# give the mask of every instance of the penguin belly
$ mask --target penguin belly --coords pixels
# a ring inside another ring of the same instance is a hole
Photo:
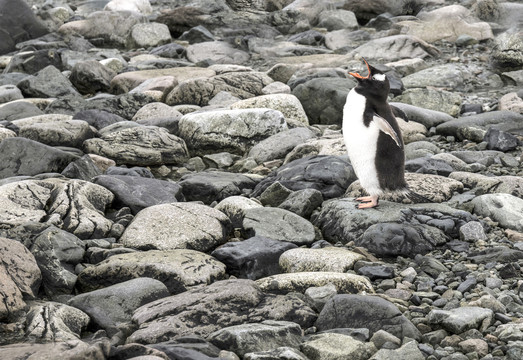
[[[365,97],[359,94],[353,89],[348,94],[346,103],[343,112],[343,134],[346,147],[351,163],[362,187],[372,196],[383,194],[383,190],[380,185],[376,163],[376,159],[378,140],[380,130],[374,121],[369,122],[369,126],[365,126],[363,119],[363,115],[366,105],[366,101]]]

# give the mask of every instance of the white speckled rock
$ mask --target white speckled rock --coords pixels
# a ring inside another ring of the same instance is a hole
[[[364,256],[361,255],[344,248],[334,247],[319,248],[321,249],[298,248],[288,250],[281,255],[279,262],[280,266],[284,271],[289,273],[306,272],[338,272],[343,273],[351,269],[356,261],[364,259]]]

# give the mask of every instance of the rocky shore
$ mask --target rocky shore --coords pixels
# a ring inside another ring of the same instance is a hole
[[[97,359],[353,360],[522,360],[523,354],[523,2],[487,0],[325,0],[46,0],[7,0],[0,3],[0,221],[0,359]],[[408,198],[385,196],[376,209],[358,210],[354,198],[364,194],[348,159],[341,132],[342,109],[348,91],[356,84],[347,71],[365,72],[362,57],[387,74],[391,84],[390,102],[407,114],[409,122],[399,120],[405,141],[407,180],[411,188],[433,202],[413,204]]]

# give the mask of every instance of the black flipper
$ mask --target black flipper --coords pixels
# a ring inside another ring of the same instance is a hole
[[[394,116],[398,118],[400,118],[407,122],[409,121],[408,117],[404,111],[397,107],[389,104],[393,113]]]
[[[406,195],[407,197],[415,203],[433,203],[435,202],[429,199],[424,196],[410,190],[408,190],[408,192]]]

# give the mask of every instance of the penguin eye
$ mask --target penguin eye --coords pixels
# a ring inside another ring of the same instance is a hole
[[[372,76],[373,79],[379,81],[384,81],[386,77],[386,75],[384,74],[376,74]]]

